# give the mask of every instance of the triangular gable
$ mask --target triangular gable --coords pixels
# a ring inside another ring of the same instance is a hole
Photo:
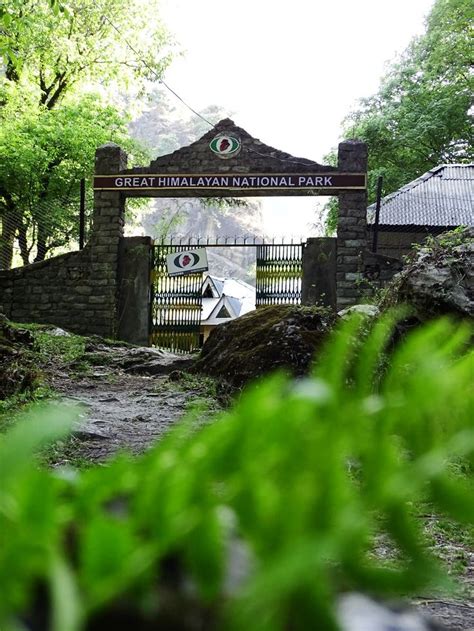
[[[230,318],[232,317],[227,308],[225,304],[223,304],[218,312],[215,316],[216,319],[226,318]]]
[[[152,161],[148,167],[129,169],[128,172],[156,173],[170,171],[184,173],[192,173],[196,168],[196,164],[202,165],[202,171],[210,173],[227,172],[231,165],[232,171],[239,172],[243,167],[249,172],[257,172],[261,171],[278,173],[283,172],[303,172],[307,171],[330,172],[338,171],[335,167],[320,164],[315,161],[304,158],[296,157],[265,144],[252,136],[245,129],[238,127],[231,119],[227,118],[222,120],[211,129],[198,140],[169,154],[159,157]],[[241,152],[230,160],[224,160],[210,150],[209,146],[212,140],[221,133],[234,134],[241,140]]]
[[[202,299],[201,322],[203,323],[208,320],[221,298],[204,298]]]
[[[211,275],[207,275],[203,283],[201,291],[204,298],[219,298],[221,294]],[[206,292],[209,292],[210,289],[211,295],[206,295]]]
[[[227,319],[231,318],[232,319],[238,317],[239,313],[236,313],[231,303],[228,299],[227,296],[223,295],[214,308],[206,320],[201,322],[204,324],[218,324],[222,322],[222,320],[227,318],[217,318],[217,313],[218,315],[221,310],[224,306],[229,314]]]

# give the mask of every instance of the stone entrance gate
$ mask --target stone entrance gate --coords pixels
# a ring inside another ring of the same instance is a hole
[[[226,118],[194,144],[153,160],[149,166],[128,168],[126,153],[118,145],[108,144],[97,149],[93,223],[91,237],[84,249],[14,270],[0,272],[0,311],[13,320],[53,323],[79,333],[96,334],[137,343],[148,343],[148,309],[143,309],[143,301],[148,305],[151,239],[144,237],[123,238],[125,200],[129,197],[209,197],[335,195],[339,198],[339,220],[337,240],[308,239],[303,265],[303,303],[312,304],[322,301],[334,307],[343,307],[357,302],[362,290],[356,282],[362,279],[367,241],[366,208],[366,177],[367,153],[365,144],[354,139],[339,144],[337,167],[318,164],[310,160],[294,157],[264,144]],[[328,278],[336,279],[336,290],[334,297],[328,289]]]
[[[198,141],[171,154],[157,158],[147,167],[127,168],[127,157],[119,147],[105,146],[98,151],[96,164],[94,229],[98,228],[102,232],[115,228],[115,235],[108,234],[99,247],[103,247],[106,254],[108,237],[122,238],[123,216],[126,197],[213,197],[338,195],[341,217],[337,241],[338,259],[336,263],[336,240],[309,240],[303,265],[303,302],[307,304],[322,302],[334,308],[353,303],[355,298],[354,281],[360,266],[359,255],[366,245],[366,146],[359,141],[347,141],[339,146],[338,167],[321,165],[313,161],[292,156],[264,144],[236,126],[231,120],[225,119]],[[117,332],[120,337],[143,343],[145,339],[145,324],[133,333],[132,329],[143,314],[144,296],[131,289],[138,285],[134,277],[137,260],[130,267],[125,263],[121,279],[121,298]],[[218,153],[219,141],[224,148],[222,153]],[[126,274],[130,268],[132,276]]]

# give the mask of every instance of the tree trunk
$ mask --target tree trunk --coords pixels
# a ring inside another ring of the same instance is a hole
[[[20,214],[15,208],[14,204],[7,199],[5,206],[5,210],[2,217],[2,231],[0,235],[0,269],[10,269],[12,265],[14,241],[19,222]]]
[[[38,223],[37,248],[37,254],[34,260],[35,262],[44,261],[45,257],[48,250],[46,243],[48,236],[48,231],[43,223]]]
[[[27,239],[27,226],[22,221],[18,228],[18,239],[20,251],[24,266],[29,264],[29,253]]]

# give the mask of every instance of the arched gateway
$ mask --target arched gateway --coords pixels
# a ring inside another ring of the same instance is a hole
[[[160,327],[159,321],[148,316],[149,310],[143,307],[150,299],[148,267],[152,250],[151,239],[139,237],[123,239],[125,201],[127,197],[219,197],[336,195],[339,199],[339,219],[337,239],[309,239],[305,245],[302,266],[302,295],[304,304],[324,303],[335,308],[354,303],[358,295],[356,281],[360,276],[360,256],[367,246],[366,223],[366,183],[367,151],[365,143],[351,140],[339,144],[337,167],[319,164],[311,160],[295,157],[264,144],[228,119],[224,119],[198,141],[153,161],[146,167],[127,168],[127,156],[121,148],[111,143],[97,149],[94,185],[94,223],[89,247],[97,265],[119,266],[116,289],[119,293],[116,330],[119,338],[138,343],[146,343],[150,338],[150,321],[157,331]]]

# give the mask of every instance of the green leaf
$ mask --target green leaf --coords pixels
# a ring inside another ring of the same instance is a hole
[[[82,628],[83,609],[75,576],[71,568],[65,560],[55,553],[51,565],[50,580],[51,590],[52,612],[52,620],[51,631],[78,631]]]
[[[71,431],[74,421],[78,419],[81,409],[77,406],[72,407],[56,404],[40,405],[28,413],[28,415],[11,428],[5,436],[0,437],[0,488],[4,490],[9,482],[25,470],[33,466],[33,456],[44,446],[67,435]]]

